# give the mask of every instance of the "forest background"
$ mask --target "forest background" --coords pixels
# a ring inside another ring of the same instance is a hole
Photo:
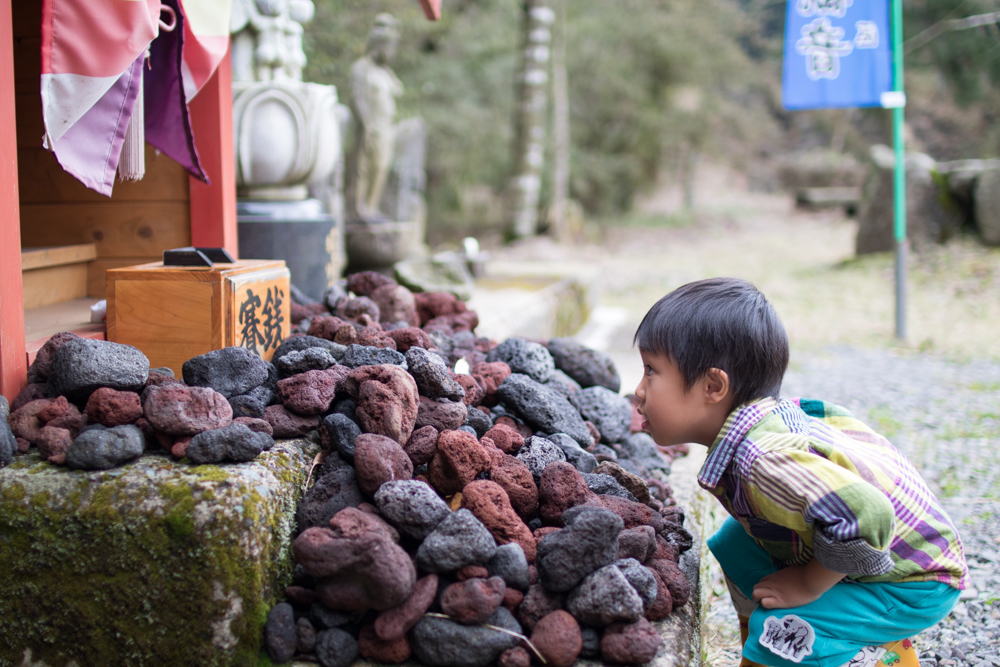
[[[608,223],[630,216],[636,198],[667,179],[687,180],[700,160],[718,161],[746,174],[753,190],[779,190],[781,161],[808,150],[852,155],[864,164],[871,144],[891,142],[891,118],[886,110],[870,109],[787,112],[781,107],[780,84],[786,0],[562,0],[564,37],[570,125],[570,197],[589,220]],[[376,13],[387,11],[401,21],[401,41],[392,66],[405,87],[397,118],[421,116],[428,126],[427,176],[428,240],[432,245],[469,235],[498,240],[504,232],[503,194],[510,176],[516,74],[523,45],[523,2],[516,0],[444,0],[442,21],[428,23],[417,3],[398,0],[316,0],[316,17],[306,28],[306,80],[336,85],[344,101],[349,95],[349,64],[364,54],[366,37]],[[998,157],[1000,149],[1000,27],[992,23],[972,30],[945,32],[906,54],[907,145],[940,160]],[[904,37],[909,40],[947,20],[1000,10],[1000,0],[904,0]],[[552,154],[547,154],[541,220],[551,196]]]

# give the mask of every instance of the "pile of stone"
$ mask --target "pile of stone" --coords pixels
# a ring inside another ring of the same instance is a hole
[[[348,666],[359,656],[374,663],[399,664],[414,658],[434,667],[545,664],[566,667],[582,656],[624,664],[648,663],[662,643],[653,624],[687,602],[691,590],[677,559],[692,543],[664,480],[670,466],[646,434],[633,432],[635,414],[609,358],[566,338],[543,344],[512,338],[497,345],[473,334],[477,317],[449,294],[410,294],[387,278],[366,272],[349,277],[345,292],[318,304],[299,303],[300,331],[275,353],[283,402],[264,409],[270,424],[315,414],[301,429],[318,427],[324,453],[297,511],[298,534],[293,544],[297,567],[285,601],[272,608],[266,627],[266,649],[275,663],[311,658],[325,667]],[[317,402],[308,411],[292,395]]]

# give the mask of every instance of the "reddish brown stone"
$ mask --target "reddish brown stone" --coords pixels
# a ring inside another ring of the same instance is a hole
[[[460,491],[479,474],[489,469],[490,459],[489,455],[472,434],[464,431],[446,430],[439,435],[434,456],[428,465],[428,477],[433,487],[443,495],[448,496]]]
[[[272,428],[273,437],[277,439],[298,438],[319,427],[319,416],[307,416],[299,415],[288,410],[282,404],[277,404],[266,407],[264,413],[264,419]]]
[[[228,426],[232,420],[232,409],[226,398],[221,394],[207,387],[192,387],[168,384],[157,387],[151,387],[146,390],[143,404],[145,417],[156,430],[176,436],[192,436],[204,431]]]
[[[468,406],[478,406],[481,402],[485,394],[484,390],[480,386],[471,375],[451,373],[451,377],[465,390],[465,395],[462,400]]]
[[[662,516],[647,506],[640,503],[609,495],[593,495],[583,504],[605,508],[619,515],[623,520],[625,529],[632,528],[643,525],[651,525],[656,531],[665,525]]]
[[[663,560],[667,560],[676,563],[679,561],[679,549],[676,544],[669,542],[660,535],[656,535],[655,538],[656,549],[648,560],[654,559]]]
[[[285,588],[285,595],[290,603],[302,605],[310,605],[319,601],[319,595],[312,589],[300,586],[290,585]]]
[[[521,461],[512,456],[505,454],[500,465],[494,465],[490,470],[490,478],[504,489],[508,496],[510,503],[519,516],[526,521],[532,519],[537,515],[539,506],[538,491],[529,468]]]
[[[165,373],[161,373],[151,369],[143,389],[153,386],[161,386],[170,384],[179,385],[184,385],[181,381],[172,376]]]
[[[505,415],[500,417],[495,421],[495,425],[500,425],[508,427],[512,429],[519,434],[523,441],[529,439],[533,434],[532,429],[526,425],[518,423],[511,417]]]
[[[382,664],[400,664],[406,662],[413,653],[408,639],[404,636],[388,641],[384,640],[377,635],[373,625],[369,624],[361,629],[358,640],[358,646],[360,654],[365,659]]]
[[[545,524],[557,526],[562,525],[562,515],[564,511],[572,507],[585,503],[592,494],[579,471],[571,464],[567,462],[555,462],[546,466],[541,475],[538,491],[539,503],[539,514]]]
[[[494,443],[497,448],[507,454],[514,454],[524,445],[524,440],[517,430],[506,424],[495,424],[489,431],[484,434],[483,438],[490,438]]]
[[[77,413],[76,415],[70,414],[52,420],[46,423],[46,426],[50,426],[56,428],[60,428],[68,430],[74,439],[78,436],[80,431],[87,425],[87,421],[84,415]],[[145,434],[149,429],[151,432],[151,427],[143,427],[142,424],[148,424],[145,419],[141,418],[136,420],[135,424],[144,430]]]
[[[373,290],[369,296],[378,307],[380,312],[379,321],[385,323],[394,323],[404,321],[413,326],[419,325],[419,317],[417,316],[415,300],[412,292],[405,287],[394,284],[385,284]]]
[[[17,449],[20,454],[23,454],[28,452],[32,444],[27,440],[18,436],[15,440],[17,445]]]
[[[344,323],[335,333],[333,337],[334,341],[343,345],[356,344],[366,346],[396,350],[396,342],[377,326],[366,326],[356,327],[350,323]]]
[[[430,574],[416,581],[411,595],[400,605],[381,612],[375,620],[374,627],[377,636],[385,641],[391,641],[405,636],[409,629],[413,627],[432,604],[436,595],[438,587],[438,575]]]
[[[478,314],[473,311],[468,311],[463,313],[448,315],[443,315],[432,319],[423,324],[422,327],[426,332],[441,332],[451,336],[460,331],[472,331],[478,326],[479,322]]]
[[[530,667],[531,663],[531,656],[526,649],[518,646],[505,650],[498,659],[498,667]]]
[[[555,611],[562,609],[564,605],[564,598],[561,594],[549,592],[537,584],[531,584],[528,589],[517,611],[517,618],[528,631],[532,630],[540,619]]]
[[[600,646],[602,658],[606,661],[614,663],[631,664],[642,664],[651,661],[655,656],[662,643],[662,639],[660,635],[648,620],[642,618],[638,622],[629,624],[615,623],[606,628],[602,637]]]
[[[691,589],[687,578],[674,561],[661,559],[651,559],[646,566],[657,574],[669,590],[673,603],[674,609],[684,606],[690,597]]]
[[[307,333],[308,335],[329,340],[333,340],[336,333],[345,323],[341,318],[330,315],[326,316],[321,315],[313,318]]]
[[[414,294],[415,304],[421,327],[434,318],[442,316],[462,313],[468,310],[466,304],[448,292],[424,292]]]
[[[359,296],[370,296],[373,291],[382,286],[387,285],[394,285],[397,283],[390,277],[375,271],[362,271],[351,274],[347,276],[347,289],[355,294]]]
[[[620,533],[618,538],[620,559],[633,558],[641,562],[648,560],[655,553],[657,544],[655,532],[651,526],[637,526],[637,527],[625,530]]]
[[[505,454],[497,448],[491,439],[484,436],[479,442],[488,455],[490,460],[489,467],[491,468],[503,465]]]
[[[290,306],[290,321],[292,325],[297,324],[303,320],[314,316],[316,313],[311,309],[294,301],[291,301]]]
[[[557,610],[543,617],[535,624],[530,637],[531,642],[546,660],[546,664],[552,667],[569,667],[574,663],[582,648],[582,636],[580,628],[577,622],[571,614],[563,610]]]
[[[27,385],[21,390],[10,404],[10,413],[12,414],[24,406],[33,401],[48,398],[48,385],[44,383],[33,383]]]
[[[562,528],[551,526],[544,526],[533,531],[533,536],[536,542],[536,545],[541,542],[541,541],[545,536],[558,531]]]
[[[80,338],[76,334],[69,332],[59,332],[50,337],[37,352],[34,360],[28,368],[28,383],[38,383],[44,386],[49,377],[53,360],[60,347],[67,342]],[[45,395],[36,397],[41,399]],[[17,409],[12,406],[11,411]]]
[[[403,447],[408,456],[415,467],[428,463],[433,457],[436,451],[437,441],[439,433],[435,427],[429,425],[415,429]]]
[[[537,566],[533,564],[529,564],[529,585],[533,585],[539,583],[539,575],[538,571]]]
[[[439,431],[457,430],[467,419],[467,407],[460,401],[439,401],[420,395],[416,424],[421,427],[427,425],[433,426]]]
[[[186,455],[187,450],[194,436],[182,436],[175,439],[170,448],[170,452],[173,457],[178,460],[183,459]]]
[[[40,431],[35,443],[42,458],[50,460],[53,456],[64,455],[71,445],[73,439],[69,431],[65,429],[45,426]]]
[[[321,415],[328,411],[336,393],[341,389],[350,371],[346,366],[337,365],[324,370],[312,370],[296,374],[278,381],[276,385],[276,392],[279,399],[288,410],[301,415]]]
[[[78,416],[81,414],[77,407],[69,402],[64,396],[59,396],[47,404],[38,414],[38,418],[45,423],[68,416]]]
[[[499,404],[499,397],[497,393],[497,388],[511,373],[511,369],[505,362],[484,362],[478,363],[471,367],[470,374],[484,390],[484,395],[480,404],[490,407]]]
[[[102,387],[92,393],[87,401],[85,412],[89,420],[109,427],[133,423],[144,415],[140,398],[137,393],[128,391],[120,391],[107,387]]]
[[[593,423],[589,421],[584,421],[587,428],[591,437],[591,448],[601,441],[601,435],[599,429]]]
[[[511,587],[507,587],[504,594],[504,598],[502,605],[512,613],[514,613],[519,604],[520,605],[524,598],[524,594],[520,591]]]
[[[653,575],[657,583],[657,596],[653,603],[648,606],[645,611],[645,618],[651,621],[657,621],[667,617],[673,611],[673,599],[668,588],[656,571],[648,568]]]
[[[53,399],[37,399],[26,404],[11,413],[7,420],[15,436],[33,444],[39,436],[41,430],[45,423],[38,415],[55,401]]]
[[[480,565],[467,565],[456,572],[456,576],[459,581],[463,581],[474,578],[485,579],[489,577],[489,573],[487,569]]]
[[[239,417],[232,420],[236,423],[241,423],[247,426],[251,431],[263,433],[273,436],[273,429],[270,423],[263,419],[248,417]]]
[[[387,436],[402,444],[408,440],[416,423],[419,401],[418,389],[412,376],[399,366],[387,365],[363,366],[352,370],[344,384],[344,388],[356,402],[358,423],[363,431]]]
[[[648,484],[639,476],[625,470],[615,462],[605,461],[599,464],[593,471],[594,474],[607,474],[613,477],[620,485],[633,494],[639,502],[645,504],[649,502],[651,498]]]
[[[355,439],[355,458],[354,463],[359,489],[372,497],[384,482],[411,479],[413,471],[413,464],[397,441],[385,436],[366,432]]]
[[[430,349],[435,347],[429,335],[421,329],[414,326],[415,327],[408,327],[385,332],[386,335],[393,339],[396,344],[396,350],[400,352],[404,353],[412,347],[419,347],[425,349]]]
[[[493,577],[486,579],[476,578],[458,582],[450,585],[443,590],[441,597],[441,606],[443,612],[457,622],[468,625],[473,625],[483,623],[493,614],[503,601],[506,585],[502,577]]]
[[[485,526],[495,538],[499,545],[516,542],[522,547],[529,563],[535,562],[537,549],[530,530],[518,516],[512,507],[506,491],[500,485],[488,480],[476,480],[467,484],[462,491],[461,505],[472,512]]]

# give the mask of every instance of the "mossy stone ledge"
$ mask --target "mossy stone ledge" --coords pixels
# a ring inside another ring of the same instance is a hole
[[[318,446],[309,440],[285,440],[247,464],[194,466],[151,454],[107,471],[75,471],[49,464],[32,452],[0,471],[0,667],[28,664],[52,667],[197,665],[201,667],[258,665],[263,628],[268,612],[289,582],[294,564],[290,549],[296,508]]]

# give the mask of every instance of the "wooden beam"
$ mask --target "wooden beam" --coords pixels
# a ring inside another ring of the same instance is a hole
[[[238,257],[236,206],[236,183],[232,107],[231,64],[228,52],[214,74],[189,105],[193,133],[200,161],[212,184],[207,185],[194,178],[190,178],[191,244],[200,247],[224,247],[234,258]]]
[[[21,269],[16,127],[11,0],[0,0],[0,392],[11,401],[26,383],[27,365],[26,361]]]

